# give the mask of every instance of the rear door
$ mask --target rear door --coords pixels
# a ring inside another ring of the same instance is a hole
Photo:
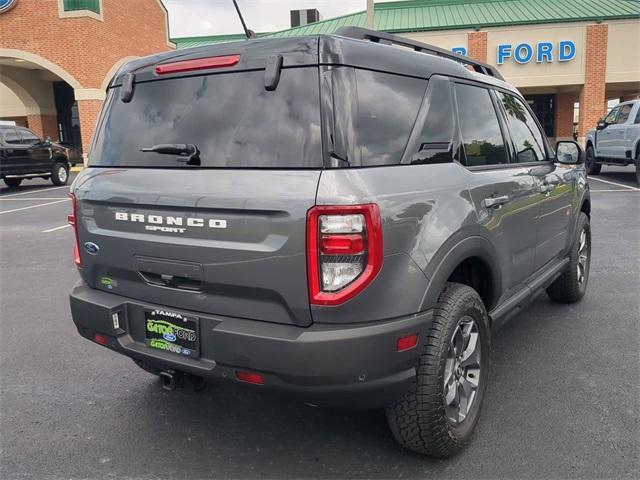
[[[470,192],[480,216],[479,221],[495,246],[500,258],[503,276],[503,284],[506,295],[518,288],[533,272],[536,241],[536,187],[528,167],[511,161],[511,151],[507,133],[498,119],[497,106],[493,100],[494,92],[480,86],[456,83],[455,90],[460,130],[463,147],[461,162],[470,172]]]
[[[79,236],[83,265],[81,275],[91,286],[175,310],[185,310],[305,326],[311,323],[307,287],[305,244],[306,212],[313,206],[322,165],[318,65],[282,69],[276,89],[266,89],[264,63],[262,70],[161,77],[135,84],[134,94],[129,102],[122,102],[121,86],[110,89],[89,160],[89,166],[74,184],[78,204]],[[199,165],[187,165],[185,155],[140,151],[162,144],[190,144],[199,149]]]

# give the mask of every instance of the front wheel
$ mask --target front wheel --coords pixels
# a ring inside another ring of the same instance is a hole
[[[59,186],[66,185],[68,181],[69,175],[69,170],[68,166],[60,162],[54,164],[51,176],[51,180],[54,185]]]
[[[586,292],[590,269],[591,249],[591,235],[589,219],[585,213],[581,212],[579,218],[575,236],[569,256],[569,265],[562,275],[555,280],[547,289],[547,293],[552,300],[562,303],[574,303],[580,300]]]
[[[469,443],[478,420],[488,380],[490,349],[490,332],[487,313],[481,299],[475,290],[465,285],[454,283],[448,283],[440,296],[434,312],[433,322],[426,338],[422,340],[423,350],[419,360],[415,382],[397,403],[387,408],[387,418],[391,431],[398,442],[406,448],[435,457],[446,458],[458,453]]]
[[[585,165],[588,175],[596,175],[600,173],[602,165],[597,163],[593,146],[589,145],[586,151],[586,165]]]

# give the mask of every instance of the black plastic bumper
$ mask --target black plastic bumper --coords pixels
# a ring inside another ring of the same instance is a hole
[[[221,381],[240,383],[235,379],[237,370],[255,372],[264,376],[264,384],[252,386],[267,391],[284,392],[308,403],[355,408],[376,408],[390,404],[404,392],[413,380],[421,343],[433,317],[431,311],[382,322],[345,326],[314,324],[308,328],[189,312],[200,318],[200,358],[188,358],[150,348],[145,343],[144,310],[168,306],[151,304],[90,288],[80,281],[71,292],[70,301],[73,320],[82,336],[92,340],[95,332],[109,337],[109,348],[156,368],[171,369]],[[396,352],[396,339],[418,332],[420,339],[416,348],[402,352]],[[112,319],[113,313],[118,313],[120,328],[115,331]]]

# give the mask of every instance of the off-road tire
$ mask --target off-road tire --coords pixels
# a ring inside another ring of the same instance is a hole
[[[490,353],[490,331],[488,318],[484,304],[476,291],[468,286],[455,283],[447,283],[434,310],[433,322],[426,336],[422,341],[422,350],[417,367],[417,373],[414,383],[398,402],[388,407],[386,413],[389,426],[396,440],[408,449],[435,457],[447,458],[461,451],[470,441],[477,422],[488,380]],[[478,326],[481,360],[480,378],[476,395],[466,419],[456,426],[447,419],[444,404],[445,387],[444,382],[445,364],[451,338],[460,319],[470,315]]]
[[[571,247],[569,258],[569,264],[563,274],[554,281],[547,289],[547,294],[553,301],[561,303],[574,303],[579,301],[584,296],[587,287],[590,267],[591,251],[591,239],[590,222],[588,217],[585,213],[581,212],[578,219],[576,231],[573,243]],[[585,231],[587,244],[586,249],[587,256],[585,277],[582,283],[579,280],[578,267],[580,252],[580,239],[583,231]]]
[[[597,175],[600,173],[602,165],[596,162],[596,158],[594,149],[592,145],[588,145],[586,152],[586,160],[585,165],[588,175]]]
[[[69,177],[69,167],[65,164],[61,162],[57,162],[53,165],[51,176],[51,180],[54,185],[59,186],[66,185],[68,181]]]
[[[4,182],[7,186],[8,187],[12,189],[18,188],[21,184],[23,179],[19,178],[4,178],[3,180]]]

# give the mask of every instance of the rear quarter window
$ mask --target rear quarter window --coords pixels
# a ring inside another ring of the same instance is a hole
[[[416,118],[427,84],[426,80],[400,76],[392,74],[356,69],[357,101],[357,140],[363,166],[395,165],[400,163]]]

